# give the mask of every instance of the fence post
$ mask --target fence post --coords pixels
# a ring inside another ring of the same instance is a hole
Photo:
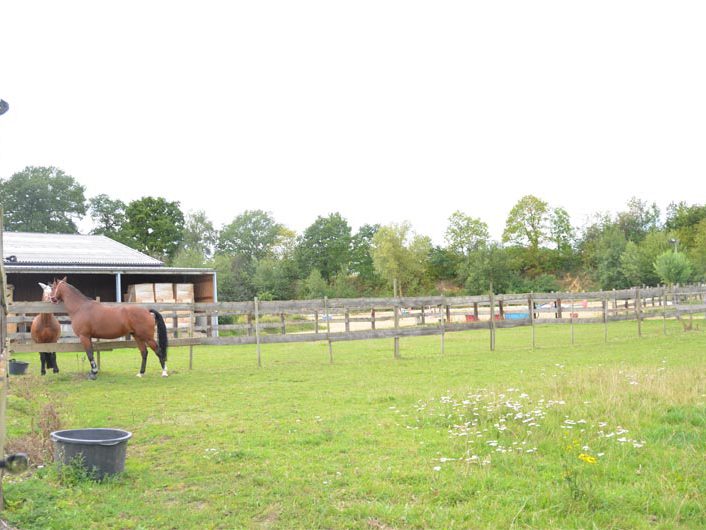
[[[189,370],[193,370],[193,343],[195,320],[195,306],[193,301],[192,306],[190,313],[189,328],[189,336],[190,340],[189,349]]]
[[[259,314],[259,301],[257,296],[254,299],[255,323],[256,346],[258,367],[261,367],[261,354],[260,337]]]
[[[400,307],[397,300],[394,307],[394,326],[396,331],[400,330],[399,329]],[[399,340],[400,339],[399,335],[395,335],[394,340],[394,357],[398,360],[400,357]]]
[[[535,327],[534,308],[534,300],[533,293],[530,293],[528,300],[528,309],[530,320],[532,335],[532,350],[535,351],[536,341]]]
[[[317,309],[314,313],[315,321],[315,333],[318,334],[319,332],[319,313]]]
[[[442,310],[443,305],[442,304],[439,308],[440,317],[441,335],[441,354],[443,355],[445,352],[445,321],[444,314]]]
[[[350,332],[350,313],[349,309],[345,309],[344,317],[345,325],[345,330],[346,332]]]
[[[328,305],[328,299],[326,295],[324,298],[324,315],[326,320],[327,326],[327,338],[329,354],[329,358],[331,365],[333,362],[332,342],[330,336],[330,330],[331,316],[329,312]]]
[[[376,329],[375,314],[375,307],[371,308],[371,329],[374,330]]]
[[[570,322],[571,340],[571,344],[574,345],[575,343],[574,322],[574,312],[575,308],[574,303],[574,299],[573,296],[571,300],[570,313]]]
[[[285,315],[284,313],[280,313],[281,327],[281,334],[284,335],[286,334],[286,324]]]
[[[608,341],[608,301],[604,294],[604,296],[602,301],[603,311],[604,333],[604,342],[607,343]]]
[[[634,306],[636,316],[638,332],[638,337],[642,337],[641,328],[641,297],[639,288],[635,288],[635,302]]]
[[[490,350],[495,352],[495,326],[494,303],[494,294],[492,290],[492,284],[491,289],[489,297],[490,311],[490,321],[489,325],[490,333]]]

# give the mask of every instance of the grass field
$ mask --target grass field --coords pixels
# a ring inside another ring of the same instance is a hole
[[[162,380],[155,355],[150,356],[146,377],[138,380],[139,353],[131,350],[104,352],[98,381],[87,381],[84,355],[59,354],[60,375],[12,377],[8,409],[8,433],[15,446],[35,444],[55,411],[64,428],[113,427],[132,431],[124,474],[99,484],[69,466],[60,471],[51,463],[24,476],[4,478],[6,508],[2,517],[19,528],[363,528],[706,528],[706,337],[702,331],[684,332],[677,322],[670,322],[664,337],[661,320],[643,323],[643,337],[638,339],[635,322],[612,323],[606,345],[602,325],[575,326],[575,345],[567,325],[537,327],[537,348],[532,351],[529,327],[498,330],[496,351],[490,353],[487,330],[448,334],[442,356],[439,336],[401,340],[402,359],[393,360],[391,340],[334,344],[334,364],[329,364],[327,344],[264,345],[262,369],[256,367],[255,347],[196,347],[194,369],[189,372],[187,349],[170,350],[170,377]],[[30,372],[38,374],[38,353],[16,357],[31,361]]]

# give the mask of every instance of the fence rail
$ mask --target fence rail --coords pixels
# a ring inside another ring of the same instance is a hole
[[[576,293],[537,293],[450,297],[440,296],[384,298],[329,299],[291,301],[261,301],[166,304],[133,304],[157,309],[162,313],[170,328],[172,346],[255,344],[326,341],[330,342],[391,338],[444,334],[451,332],[479,329],[490,329],[492,350],[496,329],[559,323],[566,324],[601,323],[629,320],[637,321],[639,334],[641,322],[647,318],[676,318],[706,312],[706,286],[660,287]],[[80,352],[84,350],[70,329],[64,306],[38,302],[16,302],[8,304],[7,325],[18,328],[8,333],[9,353],[35,352],[40,347],[31,341],[28,330],[33,318],[38,313],[55,313],[62,324],[63,332],[59,343],[41,346],[43,351]],[[95,351],[136,346],[129,338],[95,341]]]

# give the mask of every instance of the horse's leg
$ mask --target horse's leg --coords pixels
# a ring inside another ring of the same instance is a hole
[[[149,339],[148,343],[150,347],[156,354],[160,362],[162,369],[162,377],[168,377],[168,373],[166,364],[166,360],[164,354],[160,349],[157,343],[153,339]]]
[[[145,374],[147,358],[148,354],[147,347],[144,341],[140,340],[135,337],[136,342],[142,358],[140,371],[138,372],[137,377],[141,377]]]
[[[46,373],[47,357],[47,353],[45,352],[40,352],[41,371],[41,375],[45,375]]]
[[[58,373],[59,371],[56,355],[56,352],[52,352],[51,354],[50,352],[50,357],[52,365],[53,373]]]
[[[98,371],[97,365],[94,359],[91,338],[86,336],[80,336],[79,339],[83,346],[91,366],[91,370],[88,377],[92,380],[96,379]]]

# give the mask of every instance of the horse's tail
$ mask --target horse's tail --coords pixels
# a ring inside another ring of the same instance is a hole
[[[157,311],[153,309],[148,310],[154,315],[157,328],[158,341],[158,345],[161,352],[163,356],[164,362],[167,358],[168,338],[166,325],[164,320],[161,314]]]

